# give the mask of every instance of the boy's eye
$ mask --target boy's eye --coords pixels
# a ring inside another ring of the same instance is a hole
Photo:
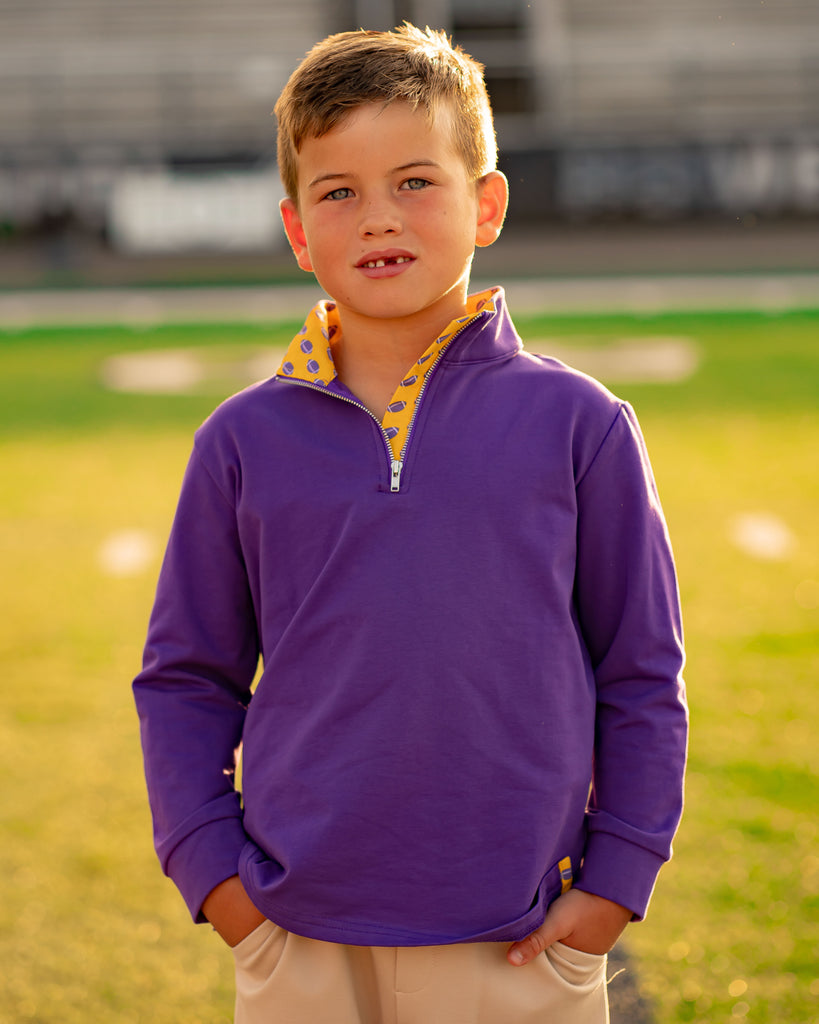
[[[352,190],[346,187],[341,187],[332,191],[325,196],[326,199],[333,200],[342,200],[348,198],[352,195]]]
[[[428,186],[431,183],[426,179],[418,177],[412,177],[402,184],[402,188],[409,190],[421,190]]]

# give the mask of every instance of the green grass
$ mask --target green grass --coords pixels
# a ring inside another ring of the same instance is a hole
[[[208,928],[195,928],[153,857],[130,680],[137,670],[156,572],[193,430],[220,396],[161,397],[111,394],[100,384],[100,363],[111,354],[155,348],[205,346],[212,352],[282,345],[298,325],[46,330],[0,335],[0,565],[0,658],[3,664],[0,744],[3,793],[0,805],[0,1019],[12,1023],[85,1024],[89,1021],[216,1024],[232,1017],[231,960]],[[687,808],[672,863],[663,871],[647,920],[626,933],[644,992],[656,1008],[659,1023],[745,1021],[763,1024],[815,1024],[819,1019],[819,860],[817,853],[816,655],[819,644],[819,544],[815,536],[819,494],[819,313],[535,318],[520,323],[524,337],[606,345],[625,337],[674,335],[693,339],[702,355],[698,373],[683,384],[613,385],[636,408],[648,440],[677,555],[686,622],[692,733]],[[789,526],[795,545],[781,560],[754,559],[730,542],[731,522],[744,512],[771,512]],[[157,553],[146,573],[119,577],[104,574],[96,558],[103,539],[123,529],[139,529],[156,538]]]

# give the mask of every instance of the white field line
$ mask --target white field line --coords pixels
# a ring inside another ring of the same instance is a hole
[[[139,575],[151,567],[159,550],[156,538],[148,532],[140,529],[125,529],[109,534],[101,543],[97,552],[97,562],[100,569],[105,575],[116,577],[127,577]]]
[[[236,390],[275,374],[283,356],[283,349],[259,346],[241,351],[229,348],[185,349],[166,349],[119,353],[104,360],[100,367],[100,379],[109,390],[142,394],[205,394],[222,392],[227,387]],[[697,347],[692,340],[684,337],[643,337],[621,339],[608,346],[566,346],[565,340],[545,338],[526,340],[527,351],[554,357],[583,372],[598,378],[607,384],[652,382],[673,384],[685,380],[696,372],[699,362]]]
[[[772,561],[786,560],[796,549],[796,538],[786,523],[779,517],[772,513],[764,511],[742,513],[735,516],[729,525],[729,536],[733,544],[747,555],[759,560]]]
[[[14,330],[36,325],[120,323],[138,328],[168,322],[203,322],[226,321],[265,322],[302,317],[322,293],[315,284],[285,286],[251,286],[216,288],[137,288],[39,291],[27,289],[0,294],[0,328]],[[753,309],[771,312],[801,308],[819,308],[819,272],[787,274],[725,274],[627,277],[547,278],[508,282],[505,287],[511,312],[515,314],[539,312],[554,313],[613,312],[648,313],[664,311]],[[492,283],[474,280],[472,290],[478,291]]]

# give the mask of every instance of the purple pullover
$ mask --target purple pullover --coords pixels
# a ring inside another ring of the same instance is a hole
[[[398,491],[391,491],[391,457],[380,425],[337,380],[322,388],[275,377],[225,401],[198,431],[161,573],[141,673],[134,681],[159,858],[199,921],[203,900],[218,883],[238,872],[258,909],[283,928],[318,939],[368,945],[424,945],[483,940],[516,941],[536,928],[561,889],[560,861],[571,857],[575,886],[618,902],[642,918],[680,817],[687,722],[681,674],[683,660],[677,586],[667,533],[640,431],[630,408],[594,381],[554,360],[525,353],[501,300],[498,312],[484,311],[452,341],[427,382],[409,438]],[[235,791],[234,764],[242,745],[242,796]],[[253,688],[260,654],[264,669]]]

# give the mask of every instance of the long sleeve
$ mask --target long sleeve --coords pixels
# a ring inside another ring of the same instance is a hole
[[[134,682],[156,846],[162,867],[179,887],[193,917],[201,920],[201,903],[213,887],[237,871],[239,855],[246,842],[239,796],[234,787],[235,760],[259,655],[257,630],[231,495],[225,495],[207,471],[195,450],[189,463],[160,576],[145,649],[143,669]]]
[[[626,905],[638,919],[644,915],[659,867],[671,856],[671,840],[681,818],[687,737],[687,714],[682,677],[684,657],[676,576],[667,531],[641,433],[630,407],[622,406],[596,456],[578,483],[578,553],[576,596],[581,627],[591,657],[596,685],[597,703],[593,781],[587,819],[588,837],[579,887]]]

